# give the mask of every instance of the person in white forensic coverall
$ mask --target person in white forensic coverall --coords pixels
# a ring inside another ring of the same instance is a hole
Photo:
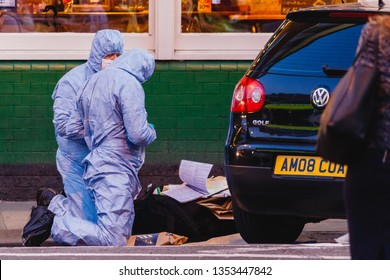
[[[70,245],[117,246],[125,246],[131,234],[135,215],[134,210],[134,199],[141,189],[138,173],[144,161],[144,148],[156,139],[155,127],[147,122],[147,113],[145,107],[145,95],[142,84],[150,78],[154,70],[155,62],[153,56],[145,50],[139,49],[134,49],[124,53],[113,62],[108,68],[93,75],[81,90],[77,105],[78,112],[74,113],[70,119],[66,129],[68,137],[78,138],[83,136],[88,146],[91,151],[85,159],[86,169],[84,177],[88,190],[92,194],[96,209],[98,218],[96,223],[67,215],[65,210],[57,203],[58,195],[52,199],[48,209],[55,214],[54,221],[56,226],[52,228],[52,237],[55,242]]]
[[[86,188],[82,177],[84,172],[85,166],[82,161],[89,152],[87,145],[83,139],[66,139],[66,125],[76,105],[76,100],[77,92],[85,82],[95,73],[106,67],[110,62],[123,52],[124,45],[122,35],[118,30],[100,30],[94,36],[89,57],[86,62],[74,68],[65,74],[59,81],[56,86],[52,95],[54,102],[53,109],[54,113],[54,117],[53,121],[55,129],[55,134],[58,147],[56,155],[56,160],[57,168],[62,177],[66,197],[58,194],[57,203],[61,203],[61,207],[68,210],[69,214],[95,222],[98,221],[94,204]],[[53,224],[53,228],[56,229],[56,224]]]

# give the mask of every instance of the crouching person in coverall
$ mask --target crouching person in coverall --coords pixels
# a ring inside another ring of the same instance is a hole
[[[61,204],[62,208],[67,209],[67,215],[71,215],[85,219],[93,222],[97,222],[97,215],[95,207],[91,197],[84,184],[83,177],[85,166],[82,162],[89,152],[89,150],[83,138],[79,139],[68,139],[66,133],[66,126],[70,117],[76,106],[77,94],[82,85],[95,73],[103,69],[118,56],[122,53],[124,44],[120,31],[107,29],[98,31],[93,38],[90,54],[88,60],[84,63],[74,68],[68,72],[60,79],[55,88],[52,97],[54,101],[53,105],[55,134],[58,147],[56,155],[56,160],[57,168],[62,178],[65,196],[58,194],[54,189],[45,187],[41,188],[37,191],[37,207],[33,207],[30,219],[24,228],[22,234],[23,246],[38,246],[50,236],[54,215],[47,208],[51,200],[56,195],[57,204]]]
[[[145,94],[141,84],[150,78],[154,70],[155,62],[153,56],[145,50],[135,49],[123,54],[118,58],[106,69],[99,72],[92,76],[79,93],[78,106],[78,113],[72,114],[67,127],[67,136],[77,138],[84,137],[90,151],[85,159],[86,167],[84,178],[88,190],[92,195],[97,213],[97,223],[66,214],[66,209],[62,208],[56,196],[51,200],[48,209],[55,214],[52,230],[52,237],[55,242],[68,245],[123,246],[127,244],[127,240],[131,234],[135,215],[133,202],[141,187],[138,177],[138,173],[144,161],[144,148],[156,139],[156,133],[152,125],[148,123],[145,107]]]
[[[52,97],[54,101],[53,109],[54,113],[54,117],[53,121],[55,129],[58,146],[56,157],[57,168],[62,177],[65,193],[67,197],[60,197],[57,199],[62,199],[63,207],[68,207],[70,212],[75,216],[80,216],[92,221],[97,221],[96,213],[94,206],[84,185],[83,176],[85,166],[81,162],[90,151],[83,139],[67,139],[66,130],[66,126],[71,115],[76,105],[76,101],[77,93],[85,81],[89,79],[93,74],[105,68],[105,65],[110,62],[122,53],[124,45],[122,35],[118,30],[99,30],[95,35],[92,44],[91,50],[88,61],[65,74],[56,85]]]

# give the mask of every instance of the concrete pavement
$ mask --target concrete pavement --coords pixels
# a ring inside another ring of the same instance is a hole
[[[29,218],[32,206],[33,206],[37,203],[34,201],[13,202],[7,201],[0,201],[0,247],[3,244],[21,244],[21,233],[24,226],[27,222]]]
[[[12,202],[10,201],[0,201],[0,246],[20,246],[21,242],[21,233],[24,226],[27,222],[29,218],[32,206],[37,202],[33,201]],[[310,223],[306,225],[299,240],[304,242],[307,240],[317,239],[317,236],[321,234],[324,242],[334,241],[334,232],[336,232],[336,237],[344,235],[347,231],[347,225],[346,220],[338,219],[330,219],[317,223]],[[239,234],[234,234],[232,235],[214,238],[204,242],[208,244],[228,244],[233,245],[246,244],[246,242],[241,238]],[[332,233],[332,237],[327,238],[327,233]],[[49,245],[54,245],[48,241],[47,241]]]

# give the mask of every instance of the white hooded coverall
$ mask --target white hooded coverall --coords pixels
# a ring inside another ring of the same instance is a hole
[[[152,125],[148,124],[145,106],[145,94],[141,84],[149,79],[153,73],[155,64],[153,56],[145,50],[139,49],[134,49],[123,54],[118,58],[106,69],[99,72],[92,76],[82,89],[78,101],[78,113],[72,115],[66,127],[68,137],[84,138],[91,152],[85,157],[86,169],[84,177],[87,188],[92,197],[96,208],[97,218],[96,222],[86,220],[68,215],[62,208],[56,207],[54,198],[48,207],[55,215],[54,221],[57,226],[52,228],[52,239],[59,243],[71,245],[118,246],[125,246],[131,234],[134,218],[134,207],[133,200],[140,191],[141,187],[138,177],[138,172],[144,161],[144,148],[156,139],[156,133]]]
[[[56,155],[56,160],[57,168],[62,178],[65,193],[67,197],[60,196],[56,197],[57,203],[61,203],[61,207],[69,210],[69,214],[96,222],[97,218],[95,207],[88,192],[85,187],[84,182],[82,177],[84,172],[85,166],[82,161],[89,152],[89,150],[84,139],[66,139],[66,125],[76,105],[76,100],[77,92],[85,82],[95,73],[100,71],[102,59],[109,54],[117,53],[122,54],[124,45],[122,36],[120,32],[116,30],[101,30],[96,33],[92,42],[91,52],[87,61],[66,73],[59,81],[56,86],[52,95],[54,102],[53,109],[54,113],[54,117],[53,121],[55,129],[55,134],[58,147]],[[55,229],[56,224],[52,225]]]

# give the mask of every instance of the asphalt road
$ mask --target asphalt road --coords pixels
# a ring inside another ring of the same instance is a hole
[[[17,203],[13,202],[0,202],[0,260],[33,260],[51,259],[55,260],[64,259],[141,259],[200,259],[308,259],[349,259],[349,245],[337,243],[335,239],[345,235],[347,231],[346,220],[331,219],[316,223],[307,224],[295,244],[282,245],[274,244],[248,244],[237,234],[218,237],[202,242],[171,246],[127,246],[122,248],[114,247],[72,247],[58,246],[51,240],[44,242],[41,247],[31,248],[22,247],[20,236],[22,229],[29,217],[31,206],[34,202]]]
[[[72,247],[56,246],[52,241],[48,240],[40,247],[23,247],[19,244],[4,244],[0,249],[0,260],[66,260],[71,259],[86,260],[157,260],[170,259],[187,260],[191,259],[200,260],[258,259],[279,260],[300,260],[304,259],[319,260],[344,260],[349,259],[349,247],[347,242],[341,243],[336,242],[336,239],[344,239],[347,232],[346,224],[346,220],[327,220],[320,223],[306,225],[302,234],[294,244],[248,244],[237,234],[213,238],[207,241],[194,243],[185,243],[181,245],[157,246],[99,247]]]
[[[34,248],[15,247],[11,248],[0,248],[0,258],[3,260],[113,260],[163,260],[167,259],[174,260],[239,260],[243,259],[268,260],[345,260],[349,259],[349,246],[333,243],[303,243],[301,244],[282,244],[226,245],[175,246],[145,247],[58,247]]]
[[[341,243],[336,241],[346,241],[347,226],[345,220],[327,220],[316,224],[307,224],[298,240],[293,244],[248,244],[237,234],[218,237],[202,242],[192,243],[185,243],[181,245],[157,246],[97,247],[74,247],[56,246],[52,241],[48,240],[40,247],[22,247],[18,243],[16,247],[8,246],[0,247],[0,258],[2,262],[2,279],[6,280],[19,279],[44,279],[50,277],[59,280],[80,279],[131,279],[176,279],[180,280],[195,279],[199,280],[222,279],[272,279],[276,280],[295,279],[305,280],[312,279],[330,279],[337,270],[337,275],[348,279],[352,272],[360,271],[358,277],[363,275],[356,265],[351,269],[345,269],[345,265],[358,264],[354,262],[339,262],[350,259],[348,242]],[[376,273],[375,279],[382,280],[378,275],[384,275],[383,271],[387,271],[387,266],[382,266],[373,271]],[[184,272],[197,273],[190,276],[185,276]],[[150,274],[152,272],[161,272],[164,274]],[[358,280],[363,278],[353,277]]]

